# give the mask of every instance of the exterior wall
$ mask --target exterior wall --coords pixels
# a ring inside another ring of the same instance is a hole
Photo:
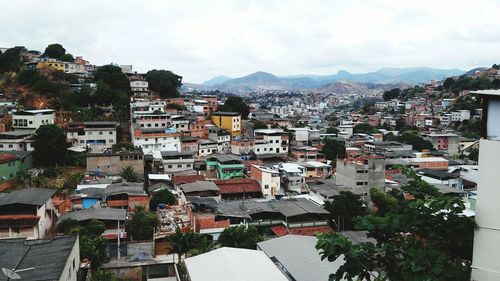
[[[234,116],[230,115],[226,116],[212,115],[212,121],[214,125],[220,128],[222,128],[226,130],[230,133],[232,137],[241,135],[241,115],[237,116]]]
[[[33,160],[32,155],[28,155],[27,157],[21,160],[17,159],[10,161],[9,162],[0,164],[0,184],[1,184],[12,181],[13,179],[17,178],[19,170],[27,170],[33,168]]]
[[[32,140],[20,139],[0,139],[0,151],[33,151],[34,149],[32,145],[33,141]]]
[[[55,112],[50,114],[41,114],[25,115],[21,115],[13,114],[12,120],[12,127],[16,130],[25,130],[36,131],[41,125],[45,125],[54,124],[55,118]]]
[[[206,156],[211,155],[217,152],[217,144],[215,143],[207,145],[200,144],[199,147],[198,153],[199,157],[203,157]]]
[[[79,237],[78,237],[66,261],[66,263],[61,275],[62,276],[58,279],[61,281],[77,281],[78,273],[80,266],[80,256]]]
[[[253,140],[241,140],[237,141],[232,141],[231,144],[231,153],[237,155],[246,155],[251,153],[254,152],[255,141]]]
[[[130,166],[134,169],[136,173],[140,174],[144,174],[144,162],[143,155],[106,155],[88,155],[86,159],[87,167],[87,171],[98,170],[107,173],[111,175],[118,175],[124,167]]]
[[[264,134],[258,139],[263,142],[256,141],[254,151],[256,155],[270,153],[284,154],[288,154],[288,135],[285,134],[281,135],[276,135]],[[258,131],[256,131],[256,138],[258,134]]]
[[[370,189],[374,187],[384,191],[385,184],[385,159],[369,159],[367,164],[354,163],[343,159],[338,159],[336,169],[336,184],[348,187],[353,188],[358,192],[367,195]]]
[[[138,147],[142,148],[145,154],[149,154],[155,151],[176,151],[181,152],[181,147],[180,134],[157,134],[143,135],[137,134],[139,135],[135,135],[132,141],[134,147]]]
[[[279,172],[265,168],[265,169],[252,165],[250,169],[251,169],[251,177],[255,179],[259,182],[261,186],[261,190],[264,197],[274,196],[281,191],[281,180]]]
[[[94,129],[84,129],[84,134],[81,135],[77,132],[67,132],[67,138],[74,141],[73,146],[86,146],[90,148],[90,150],[100,152],[112,147],[116,142],[117,137],[116,134],[116,128],[108,128],[98,129],[92,128]]]
[[[40,69],[49,69],[61,71],[65,72],[65,67],[64,62],[57,61],[53,60],[55,61],[49,60],[51,61],[41,61],[37,63],[37,68]]]
[[[52,210],[55,208],[52,204],[52,199],[49,199],[46,203],[37,210],[37,214],[40,218],[38,224],[38,232],[36,237],[33,237],[33,239],[42,239],[46,237],[52,227],[54,223],[54,218],[47,214],[48,213],[53,214],[48,210]]]

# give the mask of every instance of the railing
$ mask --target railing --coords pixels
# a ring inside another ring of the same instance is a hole
[[[260,221],[255,221],[247,223],[250,225],[259,226],[265,226],[278,225],[283,224],[285,223],[281,220],[262,220]]]
[[[306,222],[292,223],[288,223],[288,226],[284,221],[283,224],[289,228],[293,228],[308,227],[324,226],[328,225],[328,222],[326,221],[314,221],[310,222]]]

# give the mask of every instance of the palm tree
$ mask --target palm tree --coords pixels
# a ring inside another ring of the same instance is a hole
[[[218,242],[222,247],[232,247],[239,248],[256,249],[257,243],[263,240],[263,237],[259,233],[255,226],[251,226],[247,227],[243,225],[226,228],[219,237]]]
[[[199,235],[191,231],[189,231],[182,233],[181,229],[177,226],[175,233],[171,235],[166,237],[166,240],[170,245],[174,253],[178,254],[178,263],[180,263],[182,255],[187,255],[188,251],[195,248],[199,244],[200,238],[199,240]]]
[[[139,177],[137,173],[135,171],[133,167],[129,166],[122,168],[122,170],[120,172],[120,176],[128,182],[137,182],[139,181]]]

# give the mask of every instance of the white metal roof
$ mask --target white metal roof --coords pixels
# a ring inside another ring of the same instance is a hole
[[[289,281],[284,275],[268,257],[264,252],[255,250],[244,249],[223,247],[201,255],[185,259],[186,268],[191,281],[253,281],[257,280],[262,281]]]

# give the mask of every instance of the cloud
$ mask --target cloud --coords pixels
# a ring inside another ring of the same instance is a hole
[[[21,0],[2,3],[3,15],[0,19],[0,46],[24,45],[29,48],[43,50],[49,43],[60,42],[73,55],[82,55],[95,64],[117,63],[132,64],[138,72],[154,68],[169,69],[183,76],[185,81],[200,82],[217,75],[239,76],[262,70],[280,75],[303,74],[330,74],[342,69],[354,72],[371,71],[383,67],[427,66],[465,69],[497,63],[500,46],[500,3],[494,0],[472,1],[443,1],[359,0],[348,1],[314,0],[233,1],[229,0],[209,1],[176,1],[170,0],[122,1],[68,1],[46,0],[42,3],[34,0]]]

